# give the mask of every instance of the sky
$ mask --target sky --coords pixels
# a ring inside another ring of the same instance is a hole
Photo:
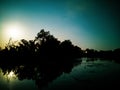
[[[60,40],[62,41],[67,39],[71,40],[73,44],[78,46],[82,48],[83,49],[90,48],[100,50],[112,50],[118,48],[120,48],[120,9],[119,0],[0,0],[0,45],[3,46],[7,43],[8,43],[10,37],[9,36],[10,33],[5,31],[6,26],[8,28],[11,26],[9,25],[14,26],[19,24],[19,26],[22,32],[22,35],[20,35],[19,39],[28,39],[26,40],[34,39],[38,32],[42,29],[46,31],[50,31],[50,33]]]

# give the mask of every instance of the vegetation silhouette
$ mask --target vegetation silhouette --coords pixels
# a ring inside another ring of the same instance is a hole
[[[35,36],[34,40],[27,40],[23,39],[19,41],[13,42],[11,37],[8,43],[5,47],[6,48],[2,49],[0,47],[0,62],[12,63],[34,63],[38,62],[53,61],[61,62],[65,61],[69,62],[67,61],[77,58],[85,57],[90,58],[95,58],[106,59],[113,60],[117,62],[120,62],[120,48],[113,50],[103,51],[105,50],[100,50],[100,51],[92,49],[87,48],[86,50],[82,50],[80,47],[73,45],[71,41],[69,40],[60,41],[52,35],[51,35],[49,31],[46,31],[43,29],[38,32],[36,38]],[[31,59],[32,57],[32,61]]]
[[[114,50],[105,50],[107,51],[103,50],[100,50],[100,51],[92,49],[88,49],[88,48],[82,52],[84,52],[83,58],[84,57],[90,58],[94,58],[98,59],[96,58],[103,60],[113,60],[118,63],[120,63],[120,48],[118,48]]]
[[[36,62],[41,62],[43,60],[60,61],[67,60],[65,61],[69,60],[68,61],[71,59],[74,59],[82,56],[82,52],[81,48],[78,47],[73,45],[71,41],[69,40],[65,40],[62,42],[60,41],[52,35],[51,35],[49,31],[44,31],[44,29],[42,29],[37,35],[34,40],[30,40],[28,41],[24,39],[23,39],[18,42],[12,42],[12,40],[10,39],[8,44],[6,45],[5,49],[1,50],[0,53],[1,62],[14,63],[20,63],[24,62],[28,63],[33,62],[31,63]],[[33,60],[29,60],[32,58],[33,58]],[[2,61],[3,60],[5,61]]]

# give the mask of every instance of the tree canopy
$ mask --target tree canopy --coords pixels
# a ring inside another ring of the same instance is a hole
[[[14,60],[12,59],[17,59],[17,62],[19,58],[20,60],[20,61],[28,59],[33,58],[37,61],[39,61],[43,59],[48,60],[56,60],[60,59],[62,60],[63,58],[67,60],[70,58],[75,58],[80,57],[80,53],[82,56],[81,49],[81,48],[74,46],[70,40],[65,40],[62,42],[60,41],[52,35],[51,35],[49,31],[44,31],[44,29],[41,29],[43,30],[39,30],[41,31],[37,33],[37,35],[34,40],[28,40],[30,41],[23,39],[17,42],[18,43],[16,46],[15,42],[12,42],[10,38],[10,40],[8,44],[7,43],[6,48],[1,51],[2,52],[0,56],[3,58],[8,58]]]
[[[38,32],[36,38],[32,40],[28,40],[22,39],[19,41],[15,42],[14,43],[10,37],[9,43],[6,45],[5,49],[1,49],[0,47],[0,56],[1,60],[8,60],[7,63],[8,62],[16,62],[14,61],[23,62],[30,60],[31,58],[35,59],[32,61],[38,61],[38,62],[43,60],[47,60],[62,61],[68,61],[77,58],[85,57],[90,58],[108,58],[117,59],[117,61],[120,57],[120,50],[119,48],[114,50],[113,52],[112,50],[106,51],[102,51],[104,50],[99,51],[92,49],[87,48],[86,50],[82,50],[80,47],[73,45],[71,41],[69,40],[60,41],[52,35],[51,35],[49,31],[46,31],[43,29]],[[11,59],[9,60],[7,59]]]

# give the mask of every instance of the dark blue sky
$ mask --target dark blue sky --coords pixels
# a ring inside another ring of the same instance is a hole
[[[39,31],[43,28],[48,31],[60,40],[69,39],[73,42],[73,44],[77,45],[84,49],[87,48],[91,48],[100,50],[101,49],[107,50],[110,49],[120,48],[120,6],[118,0],[5,0],[1,0],[0,3],[0,40],[1,44],[6,43],[4,42],[8,41],[8,36],[6,39],[5,37],[4,30],[3,26],[7,26],[7,24],[14,23],[18,23],[22,25],[25,29],[24,30],[24,37],[20,37],[22,38],[29,39],[34,39],[34,38]]]

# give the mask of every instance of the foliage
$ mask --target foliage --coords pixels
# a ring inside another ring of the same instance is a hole
[[[0,49],[0,56],[1,60],[8,60],[7,63],[8,62],[12,62],[12,63],[17,61],[18,62],[25,62],[25,60],[28,64],[28,60],[30,63],[30,59],[33,58],[35,63],[36,62],[42,61],[41,62],[48,60],[55,61],[68,61],[77,58],[85,57],[90,58],[99,58],[116,59],[118,61],[120,58],[120,50],[119,48],[112,51],[113,50],[105,51],[101,50],[99,51],[92,49],[87,48],[86,50],[82,50],[80,47],[76,46],[74,46],[70,40],[65,40],[61,42],[62,41],[60,41],[52,35],[51,35],[49,31],[44,31],[44,29],[41,30],[41,31],[37,33],[37,35],[34,40],[29,40],[21,39],[23,40],[13,42],[11,38],[10,38],[9,42],[6,46],[5,49]],[[9,60],[7,59],[11,59]],[[33,62],[32,60],[31,62]]]
[[[71,41],[69,40],[65,40],[62,42],[60,41],[52,35],[51,35],[49,31],[44,31],[44,29],[41,30],[41,31],[37,33],[37,35],[34,40],[28,40],[30,41],[23,39],[18,42],[17,41],[17,45],[15,44],[16,42],[12,42],[12,39],[10,39],[8,44],[6,45],[5,49],[1,50],[2,54],[0,55],[2,58],[11,59],[11,61],[17,60],[18,62],[22,62],[22,61],[24,62],[32,58],[33,58],[35,59],[33,60],[38,62],[44,60],[57,60],[55,61],[66,60],[64,59],[69,60],[71,58],[76,59],[74,58],[81,57],[82,53],[80,52],[82,51],[81,48],[78,47],[73,45]],[[19,59],[21,60],[18,60]],[[61,60],[58,60],[59,59]]]

